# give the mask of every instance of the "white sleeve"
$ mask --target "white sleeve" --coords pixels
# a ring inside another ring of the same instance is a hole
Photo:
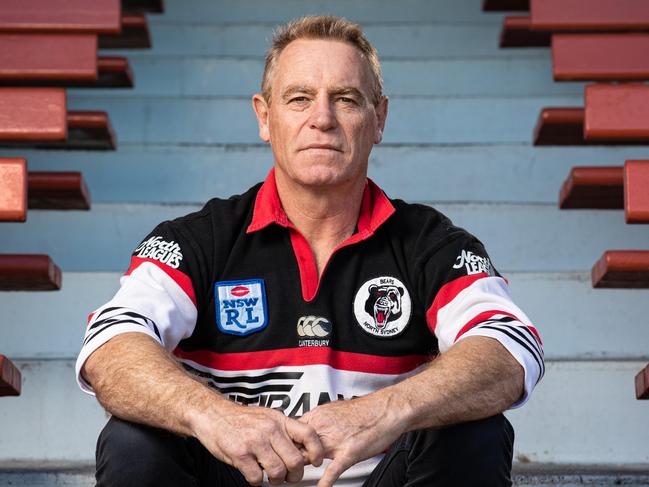
[[[438,340],[440,352],[445,352],[455,343],[464,338],[471,336],[488,336],[499,341],[523,367],[525,374],[525,391],[523,397],[510,408],[521,407],[529,398],[535,386],[542,377],[545,370],[542,343],[537,331],[525,314],[511,299],[506,281],[502,277],[483,275],[477,276],[467,276],[458,278],[446,284],[440,291],[427,315],[434,324],[433,330]]]
[[[196,323],[197,311],[191,280],[182,272],[153,260],[133,258],[131,269],[120,281],[121,287],[111,300],[91,314],[86,331],[82,348],[76,363],[77,382],[84,392],[94,394],[92,388],[81,376],[81,369],[87,358],[98,348],[114,336],[128,332],[138,332],[147,334],[169,351],[173,351],[181,340],[187,338],[192,334]]]

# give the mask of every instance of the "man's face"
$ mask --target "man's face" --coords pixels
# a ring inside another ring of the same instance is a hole
[[[368,63],[354,46],[342,41],[300,39],[289,44],[280,55],[270,82],[272,102],[269,106],[260,94],[253,97],[253,104],[259,123],[260,137],[271,144],[275,159],[276,170],[298,184],[309,186],[327,186],[343,184],[366,177],[368,159],[372,146],[381,141],[387,110],[387,98],[376,107],[371,102],[371,73]]]

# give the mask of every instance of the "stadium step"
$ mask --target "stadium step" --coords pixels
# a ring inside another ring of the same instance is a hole
[[[649,471],[607,471],[596,468],[592,469],[582,467],[578,468],[561,468],[550,466],[535,467],[533,472],[527,472],[526,468],[520,469],[514,466],[514,486],[537,487],[576,487],[580,486],[599,487],[607,487],[613,485],[624,485],[628,487],[638,487],[647,485],[649,481]],[[19,487],[88,487],[94,486],[94,478],[91,465],[78,468],[32,470],[28,469],[0,469],[0,485],[8,485]]]

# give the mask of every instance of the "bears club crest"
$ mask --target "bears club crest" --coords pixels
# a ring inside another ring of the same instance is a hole
[[[359,325],[367,332],[378,337],[391,337],[400,334],[408,324],[411,312],[411,300],[407,290],[403,283],[394,277],[378,277],[365,282],[357,292],[354,301],[354,313]]]

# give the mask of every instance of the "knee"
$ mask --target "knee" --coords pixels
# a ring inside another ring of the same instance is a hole
[[[178,474],[169,472],[188,455],[183,446],[183,439],[169,432],[122,420],[113,416],[107,424],[98,439],[96,456],[97,466],[96,473],[97,487],[110,486],[131,486],[166,485],[169,480]]]
[[[430,482],[430,485],[482,486],[510,486],[514,436],[514,431],[509,422],[502,414],[481,420],[463,423],[437,430],[425,430],[414,432],[416,436],[412,439],[411,457],[415,454],[418,462],[431,466],[431,475],[437,482]]]

